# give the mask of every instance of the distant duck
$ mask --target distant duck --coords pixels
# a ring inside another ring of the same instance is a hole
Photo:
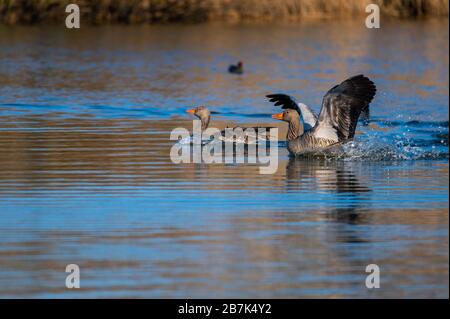
[[[255,143],[262,140],[270,140],[270,129],[274,127],[242,127],[236,126],[234,127],[226,127],[233,130],[241,128],[244,131],[249,128],[254,130],[255,134],[249,134],[244,136],[242,140],[235,139],[234,138],[232,142],[242,143],[246,144],[250,144],[250,141],[254,141]],[[202,132],[206,130],[209,126],[210,121],[211,117],[211,112],[207,107],[203,106],[199,106],[185,111],[195,116],[200,119],[201,123],[201,128]],[[226,131],[222,129],[220,140],[227,141],[226,136]],[[206,139],[202,140],[202,144],[208,143],[210,140]],[[251,137],[251,139],[248,138]]]
[[[328,91],[323,98],[321,111],[318,117],[310,108],[301,103],[297,104],[293,98],[284,94],[272,94],[267,96],[271,102],[275,102],[276,107],[281,105],[284,111],[280,113],[272,115],[272,118],[284,121],[289,123],[288,132],[286,138],[288,142],[288,149],[291,154],[298,155],[308,153],[314,153],[328,148],[335,145],[339,145],[353,138],[361,111],[367,109],[376,94],[376,87],[374,83],[363,75],[358,75],[350,78],[335,86]]]
[[[238,65],[230,65],[228,69],[229,73],[236,74],[243,74],[243,64],[240,60],[237,64]]]

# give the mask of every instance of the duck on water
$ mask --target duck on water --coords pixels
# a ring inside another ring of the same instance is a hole
[[[376,86],[370,79],[363,75],[356,75],[335,86],[328,91],[323,98],[321,110],[318,117],[307,105],[300,103],[296,103],[292,97],[284,94],[271,94],[267,96],[271,102],[275,102],[276,106],[282,106],[283,112],[272,115],[272,118],[288,122],[288,127],[287,138],[289,152],[294,155],[298,155],[315,153],[326,150],[334,146],[340,145],[350,140],[354,137],[358,119],[363,109],[367,109],[376,94]]]
[[[228,72],[234,74],[243,74],[243,63],[244,62],[240,61],[236,64],[238,65],[230,65],[228,69]]]

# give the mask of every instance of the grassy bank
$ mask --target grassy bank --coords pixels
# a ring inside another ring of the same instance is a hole
[[[109,23],[155,23],[174,22],[243,21],[292,21],[310,18],[322,18],[345,17],[365,14],[365,6],[370,3],[378,3],[383,15],[395,17],[415,17],[448,16],[449,0],[0,0],[0,23],[12,24],[29,23],[55,23],[64,21],[66,15],[64,10],[66,5],[73,2],[80,6],[82,14],[82,21],[96,24]]]

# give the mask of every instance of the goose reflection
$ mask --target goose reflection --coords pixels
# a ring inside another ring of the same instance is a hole
[[[298,159],[291,157],[286,167],[286,183],[288,191],[303,189],[306,187],[310,190],[314,191],[323,192],[350,193],[357,194],[370,192],[369,188],[361,182],[350,162],[334,161],[328,161],[325,159]]]
[[[286,181],[288,190],[300,189],[306,186],[315,192],[330,192],[345,196],[345,201],[340,201],[338,206],[332,209],[328,208],[324,209],[323,217],[331,223],[325,236],[333,242],[352,243],[366,243],[371,241],[368,238],[367,234],[362,233],[356,228],[347,226],[362,225],[370,223],[366,214],[367,208],[362,205],[365,201],[364,198],[372,191],[362,180],[362,176],[359,176],[357,168],[359,163],[353,162],[332,161],[322,160],[302,160],[291,158],[286,168]]]

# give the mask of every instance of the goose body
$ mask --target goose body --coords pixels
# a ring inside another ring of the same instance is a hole
[[[283,113],[274,114],[272,117],[289,123],[287,137],[288,145],[288,149],[292,154],[297,155],[325,150],[332,146],[341,144],[353,138],[354,136],[359,116],[363,110],[367,109],[374,97],[376,92],[376,87],[374,83],[363,75],[358,75],[350,78],[335,86],[328,91],[323,98],[321,111],[318,117],[309,107],[301,103],[297,103],[292,97],[282,94],[272,94],[267,96],[271,102],[275,102],[276,106],[282,105]]]

